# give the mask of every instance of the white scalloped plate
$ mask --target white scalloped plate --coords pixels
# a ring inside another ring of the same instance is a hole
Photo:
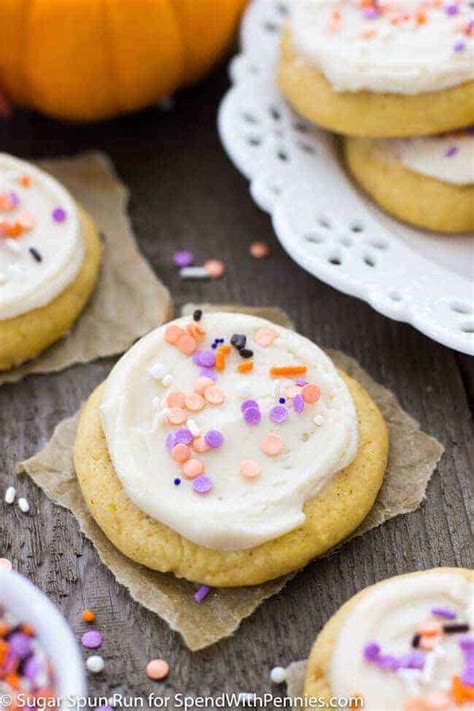
[[[464,353],[474,355],[474,243],[470,236],[444,236],[415,230],[393,220],[379,210],[352,185],[340,164],[337,141],[333,136],[314,127],[296,115],[283,100],[276,83],[279,33],[293,0],[253,0],[243,20],[241,37],[242,51],[232,62],[230,72],[233,85],[222,101],[219,111],[218,126],[223,145],[236,166],[250,181],[250,192],[255,202],[271,215],[276,234],[288,254],[301,266],[316,277],[343,292],[365,300],[381,313],[393,319],[407,322],[434,340]]]

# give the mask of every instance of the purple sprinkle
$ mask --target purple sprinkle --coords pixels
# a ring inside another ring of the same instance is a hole
[[[272,421],[279,424],[286,422],[288,418],[288,412],[287,408],[281,405],[279,405],[272,408],[269,414]]]
[[[30,654],[32,647],[32,641],[31,637],[20,632],[18,632],[13,634],[8,638],[8,642],[13,653],[22,659]]]
[[[210,351],[202,351],[198,353],[197,361],[197,365],[208,368],[213,368],[215,364],[216,360],[215,352]]]
[[[81,638],[81,642],[83,646],[89,649],[95,649],[101,646],[103,639],[101,633],[95,630],[91,630],[83,634]]]
[[[190,445],[194,439],[192,434],[190,430],[186,428],[179,428],[174,434],[174,444],[181,444]]]
[[[212,448],[218,448],[223,445],[224,439],[222,433],[216,430],[210,430],[205,434],[204,438],[207,445]]]
[[[457,5],[453,3],[446,3],[444,7],[445,13],[449,16],[453,16],[457,15],[459,10]]]
[[[469,635],[463,637],[459,640],[459,644],[461,648],[464,652],[470,652],[470,653],[474,652],[474,636]]]
[[[213,486],[212,482],[210,478],[204,475],[200,475],[193,480],[192,487],[194,492],[200,494],[206,494],[211,490]]]
[[[304,386],[308,384],[308,381],[300,378],[297,378],[295,382],[296,385],[299,386]]]
[[[192,360],[195,365],[199,365],[200,364],[199,362],[202,351],[198,350],[194,352],[192,356]]]
[[[400,668],[400,664],[398,659],[393,655],[381,655],[377,658],[376,663],[378,667],[385,670],[396,671]]]
[[[465,42],[461,41],[457,41],[453,46],[454,53],[455,52],[461,52],[465,50],[466,46]]]
[[[456,619],[457,615],[456,611],[450,608],[435,607],[431,609],[431,614],[435,616],[441,617],[447,619]]]
[[[23,673],[25,677],[31,681],[33,681],[38,675],[44,671],[44,667],[36,656],[30,656],[25,662],[23,666]]]
[[[258,404],[255,400],[249,399],[244,401],[241,405],[241,410],[243,414],[247,408],[255,408],[259,409],[259,405]]]
[[[169,452],[170,451],[171,451],[175,445],[175,433],[169,433],[166,438],[166,446]]]
[[[216,371],[212,368],[202,367],[200,370],[200,376],[209,378],[214,381],[218,380],[217,379],[217,375]]]
[[[58,223],[61,223],[65,221],[67,216],[66,212],[63,208],[59,207],[58,207],[53,210],[52,215],[53,220]]]
[[[10,200],[12,204],[13,209],[14,208],[18,207],[20,200],[17,194],[13,192],[10,192],[9,195]]]
[[[302,395],[299,394],[294,397],[293,401],[293,405],[294,409],[297,413],[299,413],[303,412],[305,404]]]
[[[472,687],[474,687],[474,666],[467,666],[462,672],[460,677],[462,682],[463,683],[467,686]]]
[[[181,483],[181,479],[177,478],[174,479],[174,484],[175,486],[179,486]]]
[[[370,20],[375,19],[379,16],[379,12],[377,8],[373,7],[365,9],[364,9],[362,13],[364,18]]]
[[[182,250],[177,252],[173,256],[173,262],[176,267],[180,268],[187,267],[192,265],[194,261],[194,257],[193,253],[187,250]]]
[[[445,157],[452,157],[458,153],[459,152],[459,148],[455,146],[451,146],[446,150],[445,154]]]
[[[423,669],[425,664],[425,657],[423,653],[418,651],[413,651],[401,656],[398,661],[401,668],[414,669]]]
[[[255,407],[250,406],[243,412],[244,418],[247,424],[254,426],[259,424],[261,420],[261,413],[259,409]]]
[[[367,661],[375,661],[379,657],[381,649],[377,643],[373,642],[369,642],[364,646],[363,653],[364,659]]]
[[[195,602],[199,604],[202,603],[205,598],[206,598],[210,591],[210,588],[206,585],[202,585],[202,587],[201,585],[195,594],[194,593],[194,598]]]

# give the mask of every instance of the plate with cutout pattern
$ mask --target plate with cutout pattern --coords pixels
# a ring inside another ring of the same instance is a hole
[[[249,180],[251,196],[258,206],[270,214],[276,235],[289,256],[318,279],[347,294],[363,299],[379,312],[392,319],[407,322],[432,339],[461,352],[474,355],[474,241],[472,235],[445,236],[413,229],[391,218],[380,210],[351,183],[341,163],[338,138],[315,127],[294,113],[283,99],[276,82],[280,31],[295,0],[253,0],[243,19],[241,33],[241,53],[234,58],[230,66],[231,87],[219,107],[218,128],[225,150],[239,171]]]

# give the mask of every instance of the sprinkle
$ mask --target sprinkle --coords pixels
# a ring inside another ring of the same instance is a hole
[[[182,250],[176,252],[173,256],[173,262],[175,266],[179,268],[190,267],[194,261],[194,257],[193,253],[187,250]]]
[[[459,148],[458,147],[453,145],[448,148],[445,153],[445,157],[452,157],[458,153],[459,152]]]
[[[30,510],[30,506],[26,498],[22,497],[21,496],[18,500],[18,505],[20,509],[20,511],[24,513],[28,513]]]
[[[186,332],[184,332],[179,338],[176,345],[179,351],[185,355],[191,355],[196,350],[197,346],[196,339]]]
[[[225,399],[225,395],[223,390],[215,385],[207,387],[204,393],[205,400],[213,405],[219,405],[223,403]]]
[[[12,570],[12,563],[6,558],[0,558],[0,568],[5,570],[10,571]]]
[[[194,438],[200,435],[200,430],[197,424],[193,419],[189,418],[186,423],[186,426],[189,430]]]
[[[165,334],[165,341],[171,344],[176,344],[181,336],[185,332],[181,328],[176,325],[172,324],[166,327]]]
[[[173,482],[175,486],[179,486],[181,483],[181,479],[179,478],[175,478]]]
[[[5,503],[9,504],[9,505],[13,504],[14,501],[16,496],[16,491],[15,487],[11,486],[9,486],[6,491],[4,499]]]
[[[441,617],[447,619],[456,619],[457,615],[456,611],[450,608],[445,608],[435,607],[431,609],[431,614],[435,616]]]
[[[442,628],[439,622],[432,622],[428,621],[418,626],[417,631],[419,633],[423,636],[436,636],[440,634],[442,630]]]
[[[205,441],[204,437],[201,434],[194,439],[192,446],[195,451],[199,453],[204,453],[208,451],[209,447]]]
[[[30,247],[29,250],[30,253],[37,262],[42,262],[43,258],[39,251],[35,248],[34,247]]]
[[[250,478],[251,479],[259,476],[261,472],[261,468],[259,464],[253,460],[243,460],[240,464],[240,474],[246,478]]]
[[[474,687],[474,667],[471,666],[464,669],[460,676],[460,679],[462,683],[469,687]]]
[[[465,623],[452,623],[443,625],[443,632],[448,633],[446,634],[463,633],[469,631],[469,625]]]
[[[253,370],[254,365],[253,361],[248,360],[243,362],[242,362],[237,365],[237,371],[242,374],[247,373]]]
[[[186,478],[190,479],[194,479],[204,473],[204,465],[199,459],[191,458],[186,461],[183,465],[183,473]]]
[[[27,211],[23,211],[18,215],[17,219],[22,228],[26,231],[30,231],[33,227],[35,223],[34,217],[31,213]]]
[[[203,409],[205,405],[205,400],[200,394],[196,393],[192,393],[185,396],[185,407],[189,410],[193,412],[197,412]]]
[[[31,184],[31,180],[30,176],[26,175],[24,175],[20,177],[18,183],[19,181],[20,186],[25,188],[29,188]]]
[[[287,421],[288,417],[288,412],[287,408],[281,405],[279,405],[272,408],[269,414],[271,420],[275,423],[281,424]]]
[[[431,651],[435,647],[439,640],[441,636],[440,634],[436,635],[432,635],[428,636],[421,635],[419,646],[419,648],[425,651]]]
[[[54,222],[59,223],[63,223],[66,219],[67,215],[66,211],[62,208],[58,207],[53,210],[52,214],[52,218]]]
[[[198,322],[201,320],[203,313],[201,309],[195,309],[193,313],[193,320],[197,322]]]
[[[414,669],[423,669],[425,664],[425,655],[418,651],[413,651],[403,655],[399,659],[399,664],[401,668]]]
[[[302,396],[305,402],[312,404],[318,401],[321,395],[320,390],[317,385],[306,384],[302,389]]]
[[[169,422],[172,424],[177,425],[183,424],[187,418],[185,411],[180,408],[172,408],[168,413],[167,417]]]
[[[166,399],[166,403],[168,407],[173,408],[184,408],[185,404],[185,394],[180,391],[172,391],[167,395]]]
[[[461,649],[465,652],[473,654],[474,652],[474,636],[467,636],[462,638],[459,642],[459,645]]]
[[[411,643],[412,647],[417,648],[419,645],[421,639],[421,635],[417,633],[413,636],[412,641]]]
[[[174,434],[174,443],[179,444],[190,445],[193,440],[193,436],[191,432],[188,428],[179,428]]]
[[[249,251],[250,255],[256,259],[260,259],[268,257],[270,254],[270,248],[267,243],[261,242],[254,242],[249,246]]]
[[[379,658],[381,650],[380,646],[374,642],[369,642],[364,646],[363,651],[363,656],[366,661],[372,662]]]
[[[211,479],[204,475],[200,475],[195,480],[194,478],[192,486],[194,492],[200,494],[206,494],[212,489],[213,485]]]
[[[219,447],[223,445],[224,439],[222,433],[216,430],[209,430],[204,437],[206,443],[209,447],[214,449]]]
[[[179,463],[183,463],[190,459],[191,455],[191,450],[187,445],[183,444],[176,444],[172,450],[171,455],[174,460]]]
[[[465,50],[466,46],[465,42],[461,41],[457,41],[453,46],[453,51],[457,53],[461,52]]]
[[[299,413],[303,412],[305,404],[304,398],[301,394],[297,394],[294,398],[293,401],[293,405],[295,412]]]
[[[88,609],[84,609],[82,612],[82,618],[84,622],[90,623],[94,622],[96,617],[95,614],[92,610]]]
[[[259,407],[247,407],[243,412],[244,419],[246,423],[252,426],[258,425],[261,420],[261,413]]]
[[[167,677],[169,673],[169,665],[165,660],[161,659],[154,659],[147,663],[146,669],[146,673],[149,678],[156,681],[161,680]]]
[[[270,370],[270,375],[273,377],[290,377],[301,374],[305,374],[307,371],[307,367],[303,365],[297,365],[295,366],[273,366]]]
[[[400,668],[400,664],[397,658],[393,655],[381,655],[377,658],[376,663],[378,667],[385,670],[396,671]]]
[[[100,632],[95,630],[91,630],[83,634],[81,638],[81,642],[83,646],[89,649],[95,649],[101,646],[102,642],[103,642],[103,638]]]
[[[208,279],[210,276],[208,271],[205,267],[197,266],[191,266],[189,267],[185,267],[180,269],[180,274],[181,278],[186,279]]]
[[[322,425],[324,422],[324,418],[322,415],[318,415],[313,418],[313,421],[317,427],[322,426]]]
[[[286,679],[286,671],[283,667],[279,666],[281,667],[275,667],[271,670],[270,674],[270,678],[272,682],[276,684],[280,684],[284,682]]]
[[[458,14],[459,10],[457,4],[453,3],[446,3],[444,6],[445,13],[449,16],[454,16]]]
[[[232,345],[238,350],[240,350],[245,347],[247,339],[245,335],[241,334],[233,334],[230,340],[231,345]]]
[[[150,369],[150,376],[156,379],[162,379],[165,374],[165,369],[164,365],[160,362],[157,362],[153,364],[153,365]]]
[[[216,360],[216,355],[211,351],[202,351],[197,354],[196,361],[197,365],[204,367],[210,368],[214,367]]]
[[[198,393],[202,395],[208,387],[213,386],[214,382],[211,378],[207,377],[202,377],[197,380],[197,381],[194,387],[194,390]]]
[[[247,399],[241,403],[241,410],[243,414],[247,408],[259,408],[258,404],[255,400],[251,399]]]
[[[169,387],[173,381],[174,379],[172,375],[170,374],[168,374],[164,376],[161,381],[163,386],[165,387]]]
[[[206,585],[201,585],[194,595],[194,599],[197,604],[201,604],[210,592],[210,588]]]
[[[261,448],[264,453],[270,456],[275,456],[281,453],[283,446],[283,442],[280,436],[275,433],[271,432],[265,436],[261,443]]]
[[[224,274],[225,270],[225,266],[222,260],[215,259],[211,259],[204,262],[204,267],[207,273],[210,278],[215,279],[220,278]]]
[[[102,672],[105,666],[104,659],[98,655],[94,655],[87,658],[86,663],[86,667],[89,672],[96,674]]]
[[[255,334],[254,339],[257,344],[263,347],[271,346],[278,335],[274,330],[266,328],[260,328]]]
[[[247,359],[252,358],[254,354],[252,350],[244,348],[243,348],[239,350],[239,354],[242,358]]]

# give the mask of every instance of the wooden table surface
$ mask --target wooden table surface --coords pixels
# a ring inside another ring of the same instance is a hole
[[[294,320],[300,332],[326,347],[337,348],[357,358],[373,377],[395,391],[403,407],[446,446],[446,452],[430,484],[426,501],[418,511],[395,519],[344,546],[339,552],[306,567],[281,593],[264,603],[233,637],[198,653],[191,654],[163,621],[134,602],[101,563],[70,514],[52,504],[29,480],[18,485],[33,507],[27,517],[15,507],[2,506],[0,522],[0,555],[11,559],[15,568],[29,577],[59,605],[78,636],[85,629],[79,615],[85,606],[95,610],[105,641],[101,650],[106,666],[103,674],[89,677],[90,694],[126,693],[135,696],[155,690],[167,697],[179,693],[210,695],[226,691],[267,691],[273,688],[268,677],[271,667],[304,658],[323,623],[348,598],[367,585],[396,574],[443,565],[473,567],[473,549],[469,507],[472,502],[471,427],[468,395],[474,372],[467,358],[431,341],[407,325],[388,320],[360,301],[341,294],[304,272],[288,258],[275,239],[268,216],[257,209],[248,194],[248,185],[228,161],[216,133],[216,108],[228,82],[223,67],[207,83],[180,95],[172,112],[153,110],[104,124],[84,126],[63,125],[20,111],[10,123],[0,123],[0,150],[26,157],[56,156],[91,149],[106,150],[131,192],[130,212],[141,249],[173,295],[177,306],[191,300],[282,306]],[[113,359],[72,368],[52,376],[37,376],[0,388],[0,479],[2,491],[14,481],[14,463],[35,453],[47,442],[57,422],[76,411],[91,389],[109,373]],[[182,281],[171,263],[176,248],[191,248],[199,261],[213,256],[226,260],[226,277],[216,282]],[[165,684],[150,683],[144,672],[147,660],[159,656],[168,660],[172,670]],[[249,256],[249,244],[256,239],[272,244],[271,259],[257,261]]]

